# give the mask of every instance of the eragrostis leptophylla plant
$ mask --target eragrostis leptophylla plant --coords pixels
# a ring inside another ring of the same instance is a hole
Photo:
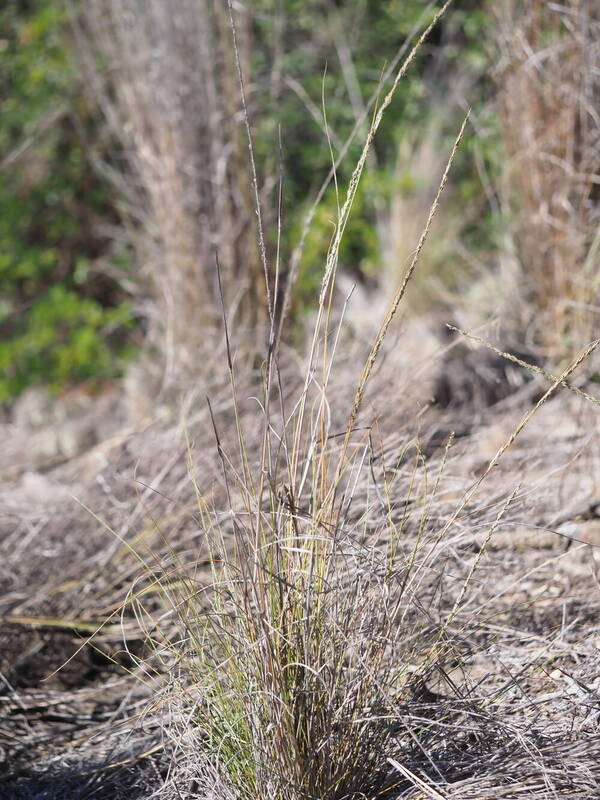
[[[222,446],[219,420],[211,414],[229,509],[226,516],[214,509],[197,486],[203,534],[211,554],[211,578],[201,591],[191,585],[177,603],[186,635],[180,658],[187,674],[185,700],[191,708],[191,733],[196,749],[196,779],[206,796],[245,798],[325,798],[332,800],[375,796],[383,788],[389,768],[385,757],[397,714],[394,709],[416,663],[431,664],[432,648],[425,648],[406,609],[413,589],[412,578],[422,561],[419,538],[409,552],[397,545],[403,522],[390,514],[375,538],[363,511],[356,511],[355,494],[360,480],[363,494],[369,465],[369,441],[355,442],[355,430],[363,395],[385,335],[417,264],[464,128],[464,123],[447,162],[430,214],[402,284],[392,302],[359,379],[343,435],[332,429],[329,387],[342,325],[334,326],[333,292],[340,244],[370,146],[386,108],[415,53],[449,3],[445,4],[408,56],[379,107],[349,185],[326,260],[303,386],[291,406],[279,381],[278,336],[280,316],[271,299],[269,351],[264,363],[259,460],[254,462],[256,430],[245,430],[240,411],[228,322],[223,303],[223,314],[238,450],[234,456]],[[387,544],[377,548],[373,539],[383,536]]]

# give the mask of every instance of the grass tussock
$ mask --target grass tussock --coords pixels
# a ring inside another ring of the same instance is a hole
[[[255,428],[247,431],[242,423],[225,304],[223,314],[237,444],[235,454],[224,448],[218,421],[210,408],[228,510],[216,510],[198,486],[197,497],[203,535],[210,555],[211,578],[200,591],[192,580],[174,602],[185,632],[179,654],[189,687],[185,692],[190,735],[197,749],[197,779],[205,796],[281,799],[374,797],[385,791],[390,766],[385,758],[397,721],[397,705],[437,661],[444,650],[443,631],[432,629],[413,613],[414,596],[432,547],[422,550],[427,512],[424,502],[420,532],[409,548],[400,543],[406,516],[398,513],[391,483],[371,483],[373,454],[370,436],[355,436],[365,390],[385,336],[416,266],[465,125],[457,138],[416,250],[369,353],[341,431],[334,429],[340,413],[332,413],[330,387],[344,316],[334,326],[333,290],[342,235],[373,137],[413,51],[378,110],[351,181],[327,258],[303,386],[293,402],[280,384],[276,309],[271,309],[271,346],[264,367],[258,447]],[[384,521],[372,528],[368,516],[373,501],[385,510]],[[374,495],[357,513],[355,495],[369,485]]]

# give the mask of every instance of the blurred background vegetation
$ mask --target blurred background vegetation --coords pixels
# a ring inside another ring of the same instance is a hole
[[[93,384],[117,376],[144,342],[162,356],[173,382],[195,367],[205,333],[218,312],[214,251],[218,250],[227,282],[227,303],[247,330],[260,330],[266,312],[251,179],[227,5],[219,0],[180,0],[167,10],[161,0],[93,0],[79,5],[58,0],[4,0],[0,14],[0,403],[6,403],[31,385],[44,385],[59,393],[78,381]],[[415,244],[451,140],[468,105],[473,107],[472,122],[421,271],[436,289],[410,299],[416,309],[455,298],[508,257],[517,265],[516,281],[537,325],[530,339],[541,346],[549,326],[578,345],[584,332],[574,326],[597,301],[599,127],[597,118],[599,13],[593,2],[495,2],[464,0],[450,9],[409,71],[376,139],[341,253],[342,268],[368,291],[396,283]],[[336,172],[341,196],[390,70],[436,11],[436,4],[413,0],[256,0],[235,7],[238,47],[254,144],[267,256],[271,263],[279,245],[282,275],[289,271],[307,214],[335,158],[348,149]],[[331,183],[318,207],[303,249],[293,310],[296,321],[309,312],[337,215],[336,186]],[[277,239],[280,178],[283,186],[281,241]]]
[[[123,264],[125,252],[117,252],[111,230],[119,221],[109,187],[93,168],[93,152],[109,146],[98,132],[98,116],[78,73],[69,34],[66,11],[59,2],[23,2],[8,0],[0,12],[0,146],[2,173],[0,200],[0,401],[10,400],[30,384],[43,383],[58,391],[74,381],[105,378],[115,374],[115,358],[128,352],[127,332],[134,320],[114,265]]]

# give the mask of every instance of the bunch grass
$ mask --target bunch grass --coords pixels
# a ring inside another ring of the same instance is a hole
[[[227,452],[208,400],[228,508],[226,514],[217,512],[197,485],[197,502],[211,569],[210,578],[200,592],[190,584],[175,604],[186,635],[183,659],[194,704],[193,723],[200,783],[206,796],[249,798],[340,800],[384,795],[390,766],[385,759],[397,716],[396,705],[414,683],[419,660],[431,667],[431,654],[405,619],[422,559],[420,534],[408,549],[400,542],[406,517],[396,520],[393,486],[387,483],[376,493],[386,509],[384,526],[371,531],[364,512],[354,510],[356,487],[371,482],[371,442],[368,434],[357,442],[356,427],[366,387],[378,354],[422,250],[466,122],[459,133],[412,261],[376,338],[359,379],[342,437],[335,434],[330,389],[345,314],[335,315],[334,290],[340,246],[367,157],[381,119],[416,52],[448,6],[447,2],[412,48],[376,112],[343,201],[326,261],[302,387],[290,411],[288,395],[280,383],[279,345],[283,309],[269,307],[269,349],[263,367],[260,441],[256,447],[256,430],[243,427],[230,334],[222,287],[221,294],[237,453]],[[253,463],[251,452],[259,452],[258,463]],[[419,530],[425,532],[426,509]]]

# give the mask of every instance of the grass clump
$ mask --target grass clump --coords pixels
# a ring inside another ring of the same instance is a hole
[[[435,550],[426,532],[430,489],[413,479],[411,492],[421,512],[412,536],[406,536],[410,497],[394,503],[395,485],[374,477],[374,456],[370,436],[347,457],[343,443],[336,444],[317,388],[308,424],[310,434],[300,454],[287,450],[286,433],[275,433],[273,421],[268,425],[277,447],[267,433],[262,452],[268,464],[255,483],[244,469],[245,438],[240,437],[240,470],[225,454],[217,434],[230,510],[219,514],[198,491],[198,503],[210,557],[210,578],[189,583],[177,603],[184,629],[184,654],[179,653],[187,687],[183,695],[195,750],[195,777],[206,793],[217,781],[217,797],[320,798],[330,800],[383,796],[390,785],[387,757],[401,721],[400,705],[417,692],[417,686],[443,656],[445,648],[439,628],[417,610],[416,595]],[[339,471],[340,456],[346,458],[346,466]]]
[[[415,267],[438,203],[436,198],[415,255],[370,352],[341,430],[330,387],[343,321],[343,310],[336,326],[333,293],[340,244],[373,137],[398,84],[430,26],[398,72],[392,88],[379,107],[352,178],[327,257],[303,384],[289,409],[290,395],[283,387],[278,352],[281,315],[272,307],[270,345],[263,369],[261,432],[256,436],[256,420],[246,429],[241,412],[227,320],[223,304],[237,456],[225,445],[209,404],[222,471],[224,513],[197,488],[198,504],[211,567],[211,577],[198,583],[191,579],[176,604],[185,633],[178,655],[187,675],[185,697],[196,755],[195,779],[206,796],[241,798],[319,798],[330,800],[382,796],[388,784],[390,740],[397,734],[398,704],[412,692],[420,674],[432,667],[444,649],[426,617],[415,614],[414,594],[431,549],[422,550],[427,512],[425,504],[416,540],[402,541],[406,515],[395,506],[391,483],[375,481],[372,444],[368,432],[357,442],[356,426],[368,380],[389,325]],[[373,522],[370,517],[373,501],[384,506],[383,522]],[[444,187],[458,139],[438,190]]]
[[[382,668],[394,647],[402,594],[397,591],[402,572],[395,560],[354,542],[341,525],[300,518],[290,499],[280,499],[260,523],[259,529],[234,526],[237,555],[233,562],[223,561],[214,571],[209,608],[188,618],[194,684],[198,694],[197,725],[203,756],[238,797],[335,798],[374,796],[382,781],[382,759],[392,728],[394,701],[406,676],[400,660],[395,669]]]

